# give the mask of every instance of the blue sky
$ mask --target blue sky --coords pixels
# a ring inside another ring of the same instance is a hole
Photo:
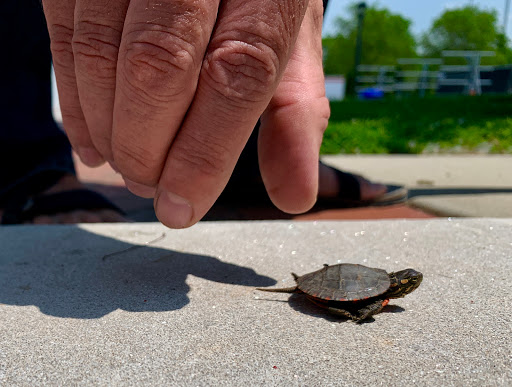
[[[366,0],[366,3],[370,5],[378,4],[389,9],[394,13],[398,13],[413,21],[412,32],[418,34],[425,32],[429,27],[434,19],[440,15],[445,9],[458,7],[470,4],[486,9],[493,9],[498,11],[499,22],[502,26],[504,19],[503,14],[506,0],[404,0]],[[347,6],[356,1],[352,0],[330,0],[326,16],[324,30],[324,35],[332,34],[335,30],[335,26],[334,22],[338,16],[347,16]],[[512,38],[512,19],[509,17],[507,32],[509,39]],[[511,5],[511,14],[512,12],[512,3]]]

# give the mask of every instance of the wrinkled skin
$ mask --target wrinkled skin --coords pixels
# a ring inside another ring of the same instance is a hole
[[[329,105],[325,97],[321,45],[322,0],[44,0],[43,4],[52,43],[52,51],[65,129],[75,150],[86,165],[95,166],[107,161],[123,176],[129,189],[137,195],[155,198],[156,214],[165,225],[175,228],[187,227],[200,220],[221,193],[254,126],[260,116],[259,163],[266,188],[274,203],[285,212],[298,213],[312,208],[317,196],[319,147],[329,114]]]

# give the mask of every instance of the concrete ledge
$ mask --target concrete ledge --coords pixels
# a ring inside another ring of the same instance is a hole
[[[411,200],[409,202],[412,206],[436,215],[458,217],[493,217],[512,218],[512,175],[509,170],[512,163],[512,155],[334,155],[321,158],[327,163],[342,169],[357,172],[375,181],[380,181],[405,185],[409,188]]]
[[[416,221],[332,222],[205,222],[186,230],[171,231],[158,224],[89,225],[77,226],[26,226],[0,227],[0,385],[67,385],[71,384],[122,385],[243,385],[508,385],[512,382],[511,345],[512,267],[512,219],[440,219]],[[323,263],[360,263],[392,270],[412,267],[424,272],[424,283],[415,293],[396,301],[372,322],[360,325],[331,317],[297,295],[269,294],[255,291],[254,286],[291,285],[290,272],[304,273],[320,268]],[[166,237],[142,248],[133,248],[160,237],[164,232]]]
[[[504,187],[512,188],[512,175],[509,170],[512,163],[512,155],[334,155],[332,156],[323,156],[322,160],[327,163],[346,170],[364,173],[368,178],[378,181],[403,183],[409,187],[425,186],[430,187],[439,187],[500,188]]]
[[[458,195],[448,196],[430,196],[414,197],[409,200],[408,204],[413,207],[424,210],[439,216],[464,217],[477,217],[484,213],[489,217],[502,218],[512,218],[512,194],[479,194],[481,195],[463,196]]]

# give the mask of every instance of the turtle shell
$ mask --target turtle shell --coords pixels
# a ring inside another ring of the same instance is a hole
[[[386,292],[390,286],[390,279],[388,273],[384,270],[356,264],[336,264],[338,265],[327,266],[315,272],[309,273],[297,278],[297,287],[303,292],[318,299],[338,301],[356,301],[378,296]]]

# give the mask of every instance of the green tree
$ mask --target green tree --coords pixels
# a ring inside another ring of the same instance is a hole
[[[364,23],[364,27],[362,39],[362,64],[395,65],[398,58],[407,57],[416,57],[416,40],[410,31],[411,21],[400,15],[392,13],[387,9],[372,5],[367,8]],[[350,9],[350,17],[346,19],[340,17],[337,21],[337,32],[335,36],[324,38],[323,43],[325,52],[324,67],[326,74],[343,74],[353,78],[355,55],[355,50],[357,31],[357,4],[351,4]]]
[[[512,62],[512,53],[507,39],[501,28],[498,24],[497,14],[495,11],[479,9],[477,6],[469,5],[462,8],[447,10],[438,17],[433,23],[429,31],[422,36],[421,44],[424,54],[430,57],[441,57],[442,50],[466,50],[495,51],[497,56],[483,59],[487,64],[503,64]]]

